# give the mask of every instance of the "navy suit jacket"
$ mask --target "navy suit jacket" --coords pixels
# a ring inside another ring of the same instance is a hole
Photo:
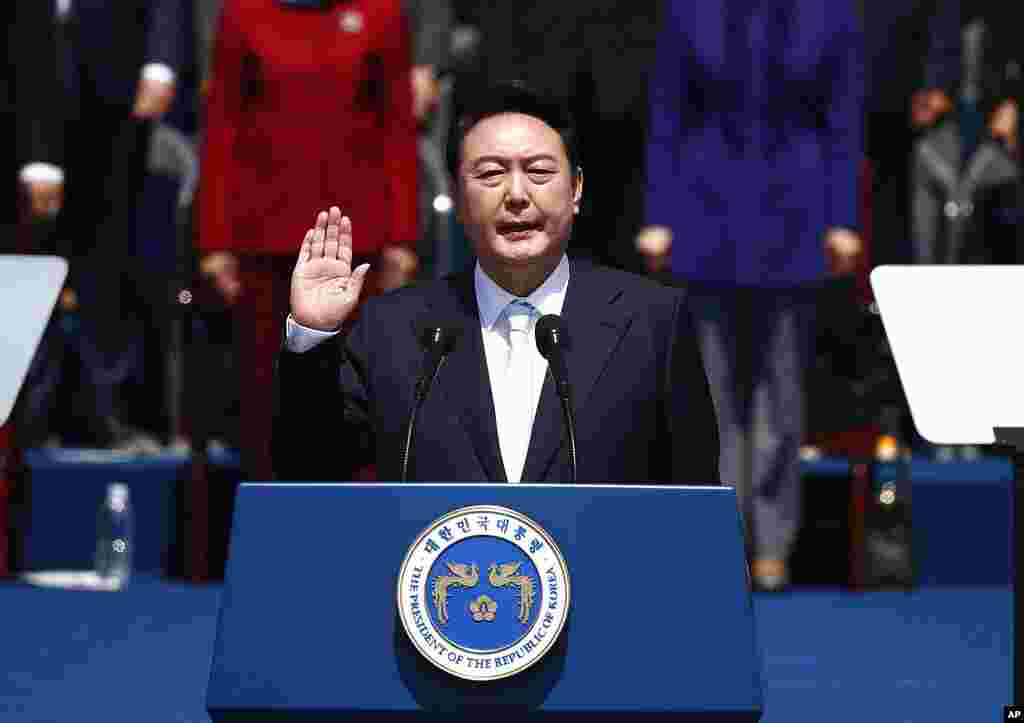
[[[650,80],[650,127],[647,156],[646,222],[672,227],[675,240],[672,250],[672,270],[687,280],[781,287],[819,282],[825,275],[824,231],[829,227],[857,226],[857,182],[862,153],[863,76],[861,28],[851,0],[727,0],[715,3],[668,0]]]
[[[437,376],[418,418],[409,476],[412,481],[506,482],[471,270],[437,281],[419,284],[367,300],[349,334],[301,354],[282,351],[279,360],[274,446],[276,474],[281,480],[341,479],[355,467],[375,461],[382,482],[401,479],[401,452],[415,384],[424,358],[414,330],[426,319],[443,318],[464,328],[462,335]],[[684,293],[641,277],[571,258],[571,274],[562,316],[568,328],[567,366],[573,391],[577,430],[578,478],[581,482],[718,484],[719,443],[716,417]],[[523,476],[525,482],[567,482],[571,477],[561,410],[549,372],[542,390]]]
[[[89,76],[72,78],[71,84],[96,95],[110,105],[130,108],[133,104],[141,67],[147,63],[164,63],[179,73],[185,61],[187,33],[191,31],[186,22],[186,0],[71,0],[77,27],[73,49],[74,63],[79,73]]]

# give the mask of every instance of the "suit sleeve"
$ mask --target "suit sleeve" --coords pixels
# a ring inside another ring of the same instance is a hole
[[[688,46],[681,30],[681,24],[675,13],[676,2],[670,0],[665,9],[663,25],[656,42],[655,59],[649,78],[649,126],[646,150],[646,165],[645,224],[670,225],[675,216],[674,203],[682,169],[680,154],[683,108],[689,105],[683,96],[686,59],[682,49]]]
[[[375,443],[370,418],[369,361],[365,305],[364,310],[347,335],[335,337],[304,353],[293,353],[282,347],[277,359],[274,413],[271,449],[275,474],[278,479],[293,481],[336,481],[350,479],[355,470],[373,461]]]
[[[942,203],[937,186],[933,183],[929,164],[926,159],[925,141],[921,140],[915,146],[911,163],[911,186],[912,190],[911,213],[911,233],[915,255],[914,263],[924,264],[937,263],[934,255],[935,243],[940,231],[940,223]]]
[[[201,173],[199,188],[199,246],[206,251],[231,249],[230,220],[231,189],[235,187],[236,172],[234,149],[237,129],[243,121],[243,62],[247,52],[245,40],[239,27],[235,2],[230,0],[225,3],[216,27],[208,89],[204,99],[204,137],[202,146]]]
[[[678,293],[672,312],[671,327],[672,332],[664,372],[666,441],[671,459],[671,482],[678,484],[720,484],[719,465],[720,452],[718,423],[705,369],[698,346],[695,326],[684,293]]]
[[[827,109],[825,182],[828,186],[827,226],[856,229],[858,220],[858,181],[863,152],[863,134],[862,130],[864,107],[863,42],[860,24],[851,2],[846,0],[829,8],[828,17],[836,20],[836,31],[832,34],[831,85]]]
[[[57,62],[56,28],[51,2],[40,1],[18,4],[13,21],[7,28],[9,65],[13,70],[13,107],[15,119],[15,133],[14,146],[19,168],[30,162],[46,162],[61,166],[63,160],[62,125],[65,111],[66,93],[61,82]]]
[[[184,63],[186,34],[185,0],[152,0],[148,7],[145,63],[162,63],[179,72]]]
[[[397,25],[394,32],[387,34],[387,43],[383,50],[387,78],[389,105],[390,109],[387,115],[388,125],[384,142],[388,148],[389,177],[392,203],[390,242],[396,244],[414,245],[419,236],[419,223],[417,193],[418,162],[416,121],[413,115],[411,76],[411,41],[407,23],[403,14],[394,19]]]

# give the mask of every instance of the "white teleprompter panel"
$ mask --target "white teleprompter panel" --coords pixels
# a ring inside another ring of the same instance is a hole
[[[989,444],[995,441],[992,427],[1024,427],[1024,266],[881,266],[872,271],[870,280],[917,431],[931,442],[942,444]]]
[[[68,268],[66,260],[60,257],[48,256],[0,255],[0,425],[6,422],[62,287]]]

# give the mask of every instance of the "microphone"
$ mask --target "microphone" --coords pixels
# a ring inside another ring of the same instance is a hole
[[[406,431],[406,437],[402,451],[402,470],[401,481],[407,481],[408,467],[412,449],[412,442],[417,415],[448,354],[453,350],[461,328],[430,321],[416,328],[416,335],[424,351],[423,366],[414,388],[414,398]]]
[[[560,400],[569,443],[569,458],[573,483],[577,482],[577,464],[575,422],[572,406],[572,396],[567,366],[564,354],[568,341],[565,324],[559,315],[549,314],[538,319],[535,328],[535,334],[537,346],[540,353],[547,361],[555,386],[556,392]]]

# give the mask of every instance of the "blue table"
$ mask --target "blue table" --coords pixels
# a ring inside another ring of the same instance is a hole
[[[1011,585],[1013,568],[1012,493],[1014,473],[1012,461],[1002,458],[984,458],[976,461],[942,463],[916,458],[908,464],[880,464],[876,466],[875,493],[885,482],[895,482],[901,494],[908,490],[911,498],[912,538],[911,542],[915,571],[915,583],[919,585],[975,585],[998,586]]]
[[[29,471],[30,504],[24,522],[22,570],[92,569],[95,548],[97,511],[105,499],[107,484],[120,481],[128,486],[135,525],[135,545],[133,565],[136,570],[165,575],[171,567],[171,558],[177,541],[176,498],[178,482],[186,474],[188,458],[185,454],[170,453],[148,457],[133,457],[100,450],[69,449],[33,450],[25,451],[25,463]]]
[[[849,593],[834,589],[806,590],[784,595],[757,595],[754,601],[763,663],[766,713],[761,723],[811,723],[824,719],[845,723],[868,721],[996,721],[1011,694],[1012,596],[1008,588],[970,588],[934,587],[912,592]],[[205,698],[221,588],[175,585],[142,579],[117,594],[39,589],[15,583],[0,584],[0,610],[4,614],[0,637],[0,717],[4,723],[101,721],[105,723],[209,723]]]
[[[209,723],[204,701],[220,595],[220,586],[185,586],[144,578],[135,580],[124,590],[117,593],[44,589],[17,583],[0,584],[0,610],[3,616],[0,646],[0,719],[7,723],[46,721],[102,721],[108,723]]]

